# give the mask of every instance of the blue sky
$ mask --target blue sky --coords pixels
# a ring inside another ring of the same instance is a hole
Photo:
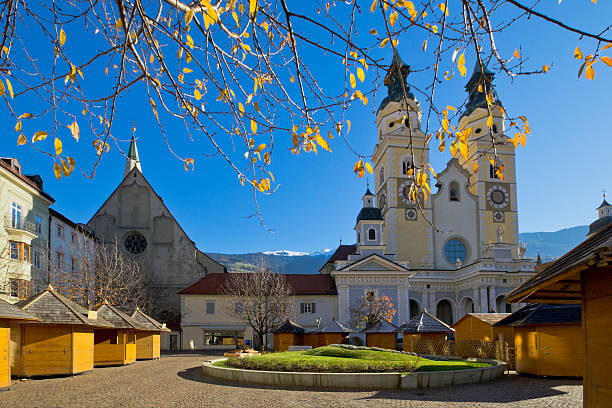
[[[232,253],[282,249],[310,251],[336,247],[341,236],[345,243],[354,242],[353,227],[365,187],[365,178],[360,180],[351,172],[355,158],[338,138],[331,142],[332,154],[321,150],[318,155],[293,156],[283,148],[289,145],[289,136],[276,135],[276,148],[271,169],[280,185],[273,195],[258,198],[266,226],[275,232],[267,232],[254,217],[252,193],[238,183],[235,175],[219,157],[203,157],[214,150],[203,140],[188,141],[181,126],[167,129],[179,154],[196,158],[195,170],[188,172],[169,153],[155,125],[150,107],[132,103],[128,97],[112,131],[126,140],[123,148],[127,149],[132,123],[136,122],[139,151],[144,174],[191,238],[202,251]],[[573,57],[573,50],[578,43],[578,35],[570,34],[538,20],[516,24],[513,31],[498,37],[499,47],[508,56],[519,46],[533,68],[548,64],[552,69],[544,76],[519,78],[513,83],[499,74],[496,80],[498,93],[506,109],[528,117],[532,131],[526,147],[517,150],[519,226],[521,232],[550,231],[591,222],[596,216],[595,209],[601,201],[602,188],[612,192],[612,174],[610,166],[610,92],[612,88],[612,67],[596,64],[596,81],[577,78],[578,63]],[[87,222],[121,180],[126,160],[115,147],[102,161],[94,179],[85,178],[78,167],[71,177],[56,180],[52,172],[52,162],[29,147],[16,146],[13,130],[14,120],[3,114],[8,131],[3,143],[2,156],[19,157],[25,172],[43,175],[46,190],[56,199],[55,208],[77,222]],[[602,1],[595,5],[586,0],[575,2],[548,1],[539,9],[564,20],[567,24],[595,30],[611,22],[605,17],[612,15],[612,5]],[[358,151],[369,155],[375,146],[376,134],[373,110],[376,106],[371,103],[366,107],[354,106],[345,116],[353,122],[349,142]],[[466,97],[463,87],[467,79],[457,75],[440,90],[441,104],[460,105]],[[404,38],[398,47],[405,63],[417,66],[424,53],[418,51],[424,37]],[[83,135],[80,144],[67,140],[65,145],[88,170],[92,161],[91,140],[82,128]],[[333,87],[344,78],[339,64],[330,66],[324,61],[315,67],[324,86]],[[433,147],[431,161],[436,170],[442,169],[449,158],[448,153],[441,155]],[[305,56],[316,63],[321,56],[305,48]],[[409,81],[431,81],[424,76],[414,75]],[[474,64],[470,54],[466,53],[468,73]],[[593,44],[585,41],[580,45],[586,54]],[[376,104],[386,95],[386,89],[380,88]],[[391,52],[389,48],[375,51],[382,57]],[[236,158],[244,152],[235,151]]]

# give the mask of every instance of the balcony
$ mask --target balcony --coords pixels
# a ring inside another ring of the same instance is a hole
[[[37,238],[36,226],[33,222],[29,221],[23,217],[17,218],[15,219],[9,215],[4,215],[4,226],[8,233],[10,239],[13,239],[30,244],[33,239]]]

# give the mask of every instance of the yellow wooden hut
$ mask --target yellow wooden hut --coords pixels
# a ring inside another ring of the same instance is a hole
[[[545,376],[582,377],[583,368],[584,347],[583,345],[580,306],[569,304],[529,304],[496,323],[499,326],[511,326],[514,330],[516,354],[516,371],[520,373]]]
[[[283,324],[273,331],[273,348],[275,352],[288,351],[289,346],[300,345],[304,345],[304,337],[305,329],[301,326],[295,323],[290,320],[286,320]]]
[[[99,316],[112,324],[112,328],[97,329],[94,333],[94,366],[125,365],[130,364],[136,361],[136,332],[145,328],[129,316],[111,305],[105,300],[96,310]]]
[[[18,325],[11,322],[10,341],[10,355],[12,375],[22,377],[58,375],[72,375],[93,370],[93,338],[94,329],[111,326],[108,322],[98,318],[96,313],[87,310],[56,292],[49,286],[46,290],[26,300],[17,303],[18,307],[38,318],[37,322],[24,322]]]
[[[495,326],[496,323],[510,315],[510,313],[468,313],[453,325],[455,332],[455,340],[474,340],[497,341],[506,341],[511,347],[514,343],[514,330],[512,326]]]
[[[140,324],[143,329],[136,332],[136,360],[147,359],[155,359],[160,358],[160,335],[163,331],[169,333],[170,331],[167,327],[146,314],[137,307],[131,317],[135,321]]]
[[[366,347],[376,347],[395,350],[397,346],[396,341],[397,341],[396,326],[385,320],[381,320],[380,322],[359,332],[366,335]]]
[[[455,331],[450,326],[429,313],[425,309],[412,318],[398,327],[395,331],[397,333],[402,333],[403,339],[403,350],[409,352],[416,352],[415,347],[417,340],[446,340],[448,335]]]
[[[350,334],[353,330],[334,319],[333,319],[325,325],[311,330],[304,335],[304,345],[314,347],[312,348],[320,347],[332,344],[348,344]]]
[[[9,352],[10,332],[10,323],[17,324],[26,321],[37,321],[38,318],[5,301],[0,299],[0,388],[10,386],[11,382],[11,369]],[[17,331],[20,326],[16,326]]]
[[[612,359],[612,339],[609,334],[612,323],[612,252],[612,223],[590,231],[592,235],[582,243],[555,261],[544,266],[540,272],[507,295],[506,301],[511,302],[581,304],[582,331],[584,340],[583,397],[584,406],[590,408],[609,407],[612,400],[612,371],[609,366]],[[605,208],[610,209],[609,203]]]

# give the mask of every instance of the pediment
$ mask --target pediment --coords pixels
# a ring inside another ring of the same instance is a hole
[[[401,271],[407,271],[408,269],[401,265],[395,262],[389,260],[379,255],[374,254],[354,262],[341,269],[341,271]]]

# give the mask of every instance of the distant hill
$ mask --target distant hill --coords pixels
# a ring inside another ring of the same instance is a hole
[[[520,241],[526,243],[527,247],[526,257],[536,257],[539,249],[542,259],[545,261],[553,260],[564,254],[587,238],[588,225],[583,225],[552,232],[543,232],[521,233],[519,235]]]
[[[293,274],[317,273],[335,249],[324,249],[324,250],[311,253],[285,250],[240,254],[207,253],[212,258],[226,266],[230,272],[241,272],[258,271],[258,265],[265,265],[277,272]],[[548,261],[559,257],[583,241],[586,237],[588,226],[583,225],[552,232],[542,232],[520,233],[519,237],[520,241],[526,243],[527,247],[526,257],[536,258],[539,249],[543,260]]]

